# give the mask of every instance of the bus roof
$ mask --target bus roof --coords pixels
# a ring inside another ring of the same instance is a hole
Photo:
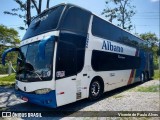
[[[142,41],[140,42],[143,42],[147,44],[149,43],[139,37],[133,34],[128,31],[126,31],[126,30],[121,28],[118,26],[117,26],[110,22],[98,15],[97,15],[94,13],[84,8],[74,4],[68,3],[63,3],[58,5],[63,5],[61,4],[66,5],[74,6],[89,12],[93,15],[94,15],[102,19],[107,22],[120,29],[132,35],[140,40]]]
[[[61,5],[68,6],[72,6],[77,7],[90,13],[93,15],[94,15],[100,18],[101,19],[102,19],[107,22],[120,29],[126,32],[139,39],[140,40],[141,40],[141,42],[148,44],[149,43],[139,37],[133,34],[128,31],[126,31],[126,30],[121,28],[118,26],[117,26],[110,22],[98,15],[97,15],[94,13],[84,8],[74,4],[70,3],[62,3],[60,4],[59,4],[50,8],[43,11],[40,15],[43,14],[48,11],[53,9],[59,6],[63,6]],[[38,14],[32,21],[39,16]],[[139,42],[140,42],[140,41],[139,41]]]

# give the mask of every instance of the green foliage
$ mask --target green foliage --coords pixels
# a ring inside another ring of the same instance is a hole
[[[143,39],[144,40],[146,40],[149,44],[150,42],[150,49],[152,50],[154,59],[154,69],[158,69],[158,57],[157,53],[159,49],[157,42],[158,44],[158,38],[155,33],[147,32],[149,33],[140,34],[139,37]]]
[[[145,40],[146,40],[151,43],[152,47],[157,41],[158,43],[158,38],[155,33],[148,32],[148,33],[141,34],[139,35],[140,37],[141,38]]]
[[[148,86],[144,87],[142,86],[134,88],[128,91],[133,92],[159,92],[159,85],[151,85],[153,86]]]
[[[5,61],[6,61],[6,65],[4,66],[1,64],[0,65],[0,74],[7,74],[8,72],[8,62],[11,61],[13,66],[17,65],[16,64],[17,59],[18,55],[18,53],[12,52],[8,54],[7,55]],[[7,49],[7,48],[8,47],[0,46],[1,47],[0,52],[0,56],[1,56],[3,52]],[[0,58],[0,63],[1,63],[1,59]],[[14,68],[15,68],[15,67],[14,66]]]
[[[0,77],[0,86],[4,85],[7,86],[5,85],[9,86],[14,84],[15,82],[15,74],[11,74],[13,75],[2,77]]]
[[[0,40],[5,40],[5,42],[7,42],[8,44],[8,42],[14,45],[18,44],[19,42],[20,44],[19,36],[18,38],[18,33],[15,29],[11,28],[7,28],[6,26],[2,25],[0,25]]]
[[[122,27],[122,28],[127,30],[130,31],[132,29],[133,25],[131,23],[131,16],[132,18],[135,13],[134,8],[136,7],[131,5],[131,0],[106,0],[106,8],[103,10],[102,15],[104,14],[106,18],[108,18],[111,23],[115,18],[119,23],[118,26]],[[113,8],[109,7],[112,5],[113,6],[114,4],[114,7]]]
[[[115,99],[125,97],[123,95],[119,94],[117,95],[112,96],[115,98]]]
[[[7,74],[8,68],[8,66],[6,66],[8,65],[4,66],[0,64],[0,74]]]
[[[14,46],[15,46],[20,43],[20,41],[18,37],[18,32],[12,28],[7,28],[6,26],[2,25],[0,25],[0,40],[5,40],[5,43],[11,43],[13,47]],[[17,54],[18,53],[14,53],[13,52],[9,53],[6,57],[6,62],[10,61],[14,64],[16,64]],[[6,74],[8,70],[8,66],[7,65],[5,66],[0,65],[0,74]],[[9,48],[3,45],[0,45],[0,56],[2,56],[2,53],[7,49]],[[0,58],[0,62],[1,64],[1,60]]]
[[[160,71],[158,70],[154,70],[154,77],[152,77],[156,80],[159,80],[160,78]]]

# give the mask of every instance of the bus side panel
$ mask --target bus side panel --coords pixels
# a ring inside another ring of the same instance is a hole
[[[143,50],[139,50],[138,55],[141,59],[140,68],[135,70],[135,75],[134,82],[136,82],[140,81],[140,76],[142,72],[146,70],[147,64],[146,66],[147,62],[146,59],[147,61],[146,54]]]
[[[130,84],[134,82],[135,75],[135,71],[133,75],[131,77],[132,71],[131,69],[125,70],[114,70],[108,71],[110,70],[100,71],[102,70],[98,71],[93,70],[93,66],[91,64],[93,63],[90,63],[91,67],[93,72],[91,72],[91,79],[92,79],[96,76],[100,76],[104,81],[104,91],[107,91],[115,89],[119,87],[127,85],[129,80],[130,80]],[[105,53],[116,54],[114,53],[119,54],[120,57],[124,55],[133,56],[137,56],[136,53],[137,50],[135,48],[120,44],[116,42],[111,41],[96,37],[92,35],[89,36],[88,48],[91,52],[91,56],[93,56],[93,50],[98,51],[103,54],[105,51]],[[121,53],[114,51],[107,50],[102,48],[104,41],[111,42],[112,45],[114,45],[118,46],[123,47],[123,52]],[[113,64],[115,64],[111,62],[110,63],[106,63],[111,65]],[[128,61],[128,63],[129,65],[131,61]],[[97,62],[94,64],[98,64]],[[99,56],[95,57],[96,58]],[[103,56],[102,58],[104,59]],[[99,55],[98,53],[97,55]],[[134,68],[133,70],[135,70]],[[92,57],[91,58],[92,60]]]
[[[154,70],[153,57],[153,53],[150,53],[149,56],[149,65],[150,63],[149,72],[149,76],[151,79],[154,75]]]

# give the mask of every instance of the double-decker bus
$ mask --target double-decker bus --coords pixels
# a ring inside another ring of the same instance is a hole
[[[5,66],[5,58],[8,53],[16,50],[19,54],[17,61],[17,68],[16,75],[15,92],[17,96],[24,100],[32,103],[54,108],[80,100],[88,97],[91,100],[96,100],[105,92],[140,81],[143,82],[147,80],[153,76],[153,55],[149,50],[147,42],[99,17],[87,10],[72,4],[60,4],[45,11],[33,19],[22,40],[19,48],[11,48],[5,51],[2,56],[2,62]]]

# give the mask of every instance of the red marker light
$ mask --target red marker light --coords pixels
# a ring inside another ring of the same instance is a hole
[[[27,102],[28,100],[28,98],[24,97],[22,97],[22,101],[23,100]]]
[[[60,92],[59,94],[64,94],[64,92]]]

